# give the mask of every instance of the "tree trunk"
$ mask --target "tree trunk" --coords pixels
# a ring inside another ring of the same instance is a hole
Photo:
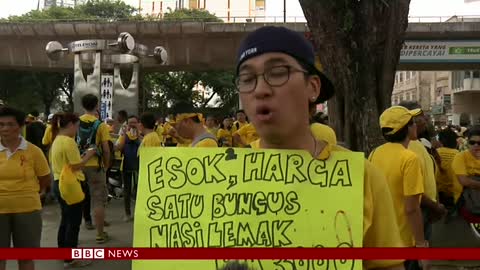
[[[410,0],[346,0],[342,1],[322,0],[300,0],[301,5],[308,22],[315,46],[325,73],[332,81],[335,86],[336,93],[334,98],[329,103],[329,116],[340,140],[344,140],[345,144],[353,150],[362,151],[368,153],[382,141],[378,118],[382,111],[390,106],[395,73],[403,40],[403,36],[408,25],[408,13]]]

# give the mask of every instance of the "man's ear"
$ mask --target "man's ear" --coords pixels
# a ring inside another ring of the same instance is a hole
[[[312,103],[317,99],[320,94],[321,88],[321,81],[319,76],[313,75],[311,76],[309,76],[307,80],[307,85],[308,93],[307,93],[309,98]]]

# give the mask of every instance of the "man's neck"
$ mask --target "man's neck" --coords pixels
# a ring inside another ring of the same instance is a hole
[[[411,139],[407,137],[406,140],[405,140],[401,143],[404,147],[408,149],[410,141],[411,141]]]
[[[20,146],[21,142],[21,137],[17,137],[13,138],[2,138],[1,141],[2,145],[10,150],[10,152],[13,152]]]

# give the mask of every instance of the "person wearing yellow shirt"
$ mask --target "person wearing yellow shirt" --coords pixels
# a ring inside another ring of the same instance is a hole
[[[463,192],[474,192],[478,193],[480,190],[480,126],[475,126],[468,130],[467,139],[469,150],[461,152],[456,155],[452,163],[452,168],[459,182],[463,188]],[[466,220],[471,223],[480,223],[480,219],[478,214],[469,213],[464,206],[460,211]]]
[[[221,126],[218,130],[216,135],[220,146],[225,147],[232,147],[233,145],[232,128],[233,122],[232,124],[232,119],[229,117],[225,117],[222,122]]]
[[[109,147],[110,137],[109,128],[105,123],[101,122],[93,132],[94,134],[90,134],[91,138],[91,145],[80,145],[79,148],[89,148],[93,146],[97,149],[97,154],[89,160],[83,169],[83,172],[86,178],[90,196],[91,206],[93,209],[95,224],[97,231],[96,241],[99,245],[109,240],[108,234],[104,231],[105,221],[105,207],[107,200],[106,173],[105,168],[110,168],[110,145]],[[99,101],[96,95],[88,94],[81,98],[83,108],[85,112],[80,118],[80,129],[83,126],[91,126],[99,122],[97,115]],[[83,211],[89,211],[87,208]],[[99,152],[101,153],[101,157],[99,156]]]
[[[244,126],[248,124],[247,117],[244,110],[238,110],[236,113],[236,121],[234,121],[232,128],[233,132],[235,132],[237,131]]]
[[[235,132],[233,132],[233,137],[234,145],[241,147],[246,147],[259,138],[256,130],[253,124],[252,123],[248,123]]]
[[[411,111],[401,106],[392,106],[383,112],[380,117],[380,125],[383,136],[387,142],[373,150],[370,155],[369,159],[373,164],[382,169],[387,179],[388,186],[392,195],[395,208],[396,217],[399,227],[401,236],[404,246],[409,247],[427,247],[428,243],[425,238],[424,231],[424,224],[420,204],[421,198],[424,192],[423,178],[422,171],[419,159],[415,153],[408,149],[410,138],[416,134],[416,126],[413,118],[420,113],[419,109]],[[417,262],[410,260],[407,264],[411,267],[415,267]]]
[[[40,197],[50,184],[50,169],[47,161],[41,149],[25,140],[21,135],[22,129],[25,124],[25,113],[10,107],[2,106],[0,110],[0,248],[10,248],[12,241],[15,248],[40,248],[42,228],[41,202]],[[20,260],[18,264],[18,270],[28,270],[36,268],[33,260]],[[6,261],[0,261],[0,269],[6,269]]]
[[[452,163],[454,158],[459,152],[457,149],[457,134],[449,128],[447,128],[440,131],[438,135],[441,147],[437,148],[437,152],[439,153],[441,160],[441,165],[436,175],[436,179],[439,196],[439,201],[447,207],[450,211],[453,211],[463,189],[458,181],[452,168]]]
[[[330,145],[326,142],[316,140],[311,131],[309,124],[308,103],[321,103],[333,96],[333,87],[330,81],[315,66],[315,54],[311,43],[307,41],[303,35],[283,27],[266,26],[258,29],[247,36],[240,46],[238,56],[235,82],[243,106],[247,115],[255,127],[260,138],[258,147],[268,149],[290,149],[306,151],[318,159],[327,160],[336,153],[349,150],[336,145]],[[381,172],[369,162],[365,161],[364,178],[363,247],[399,247],[404,246],[400,237],[391,195],[384,177]],[[381,260],[366,260],[362,262],[365,269],[403,269],[403,261]]]
[[[138,130],[139,124],[138,116],[128,116],[127,125],[122,133],[122,135],[117,142],[116,149],[121,152],[123,157],[122,164],[123,186],[124,208],[125,214],[124,221],[127,222],[134,220],[131,211],[131,196],[135,197],[138,177],[139,163],[138,150],[141,144],[140,131]]]
[[[141,144],[140,143],[139,154],[143,147],[161,147],[162,145],[160,138],[156,132],[154,130],[156,122],[154,114],[146,112],[146,113],[142,114],[141,118],[140,119],[139,130],[143,137]]]
[[[65,166],[69,166],[72,171],[76,174],[77,180],[84,181],[85,177],[81,170],[85,165],[96,153],[94,148],[87,150],[82,158],[80,154],[78,147],[74,138],[79,127],[79,117],[72,113],[60,113],[54,115],[53,120],[52,132],[53,143],[51,149],[51,161],[54,178],[53,190],[60,207],[61,213],[61,219],[57,235],[58,248],[77,248],[80,228],[82,217],[84,201],[69,205],[62,197],[60,192],[59,183],[60,176],[62,171]],[[75,260],[64,260],[65,267],[79,267],[89,265],[91,261]]]
[[[205,124],[207,131],[216,136],[217,133],[219,128],[218,127],[215,117],[212,115],[208,115],[206,118]]]
[[[203,115],[199,113],[194,113],[195,109],[189,104],[180,102],[174,106],[174,110],[176,113],[176,124],[175,129],[179,136],[186,139],[191,141],[190,147],[218,147],[218,143],[216,139],[216,136],[208,132],[205,127],[203,121]]]
[[[163,142],[166,147],[173,147],[177,146],[177,140],[170,135],[175,132],[171,130],[175,125],[175,120],[173,115],[169,115],[168,117],[168,121],[165,122],[163,126]]]
[[[437,202],[437,190],[435,176],[435,161],[429,153],[423,143],[417,138],[417,134],[412,134],[411,140],[409,144],[408,149],[414,152],[417,156],[419,158],[422,174],[424,189],[424,193],[421,198],[421,206],[424,223],[424,233],[427,240],[431,239],[432,224],[440,219],[447,214],[447,210],[443,204]]]

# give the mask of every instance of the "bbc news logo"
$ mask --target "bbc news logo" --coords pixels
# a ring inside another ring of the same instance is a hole
[[[137,249],[129,248],[115,248],[97,249],[82,248],[78,249],[72,249],[71,258],[74,259],[108,259],[139,259],[139,252]]]
[[[71,253],[72,259],[104,259],[105,257],[105,253],[104,249],[72,249],[72,255]]]

